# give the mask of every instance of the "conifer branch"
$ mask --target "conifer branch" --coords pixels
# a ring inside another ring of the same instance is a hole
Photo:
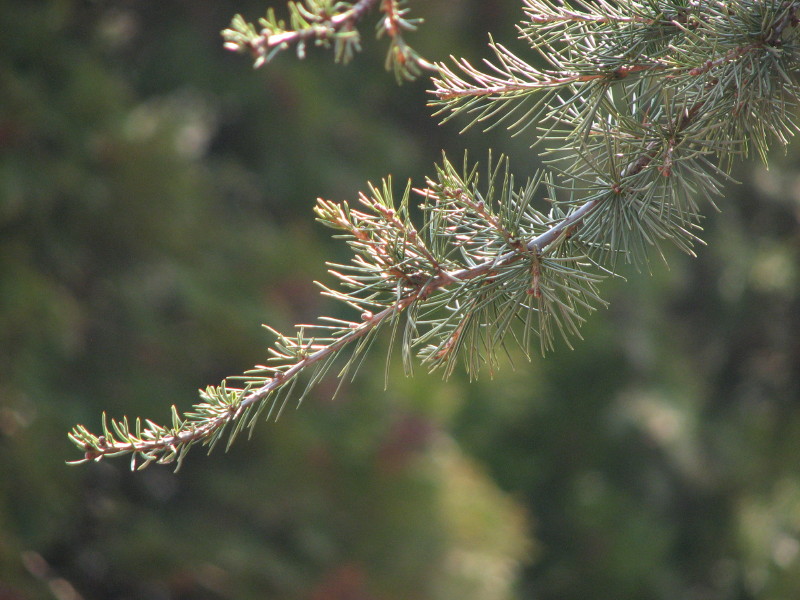
[[[230,443],[244,427],[252,427],[270,399],[272,407],[268,416],[278,416],[287,398],[280,403],[275,393],[293,389],[298,375],[323,365],[320,372],[314,373],[299,402],[345,347],[367,340],[379,327],[396,321],[401,314],[434,297],[450,300],[457,295],[444,293],[451,285],[463,288],[478,280],[479,285],[493,284],[508,268],[521,259],[535,260],[540,271],[552,265],[541,259],[549,248],[558,246],[567,231],[598,206],[592,201],[555,223],[527,206],[540,183],[535,181],[516,193],[510,189],[511,180],[504,179],[502,194],[507,202],[524,198],[524,207],[540,226],[547,225],[543,232],[521,245],[488,206],[478,191],[475,171],[462,178],[446,159],[439,171],[439,181],[429,180],[427,188],[413,190],[425,199],[423,207],[436,222],[440,217],[453,224],[452,244],[459,248],[466,241],[454,232],[464,230],[465,209],[473,212],[497,230],[500,254],[493,247],[486,260],[454,269],[458,263],[447,257],[451,249],[438,248],[437,257],[408,221],[408,187],[398,210],[393,207],[387,181],[381,190],[371,187],[372,195],[362,194],[359,200],[368,213],[320,199],[316,209],[320,222],[346,233],[350,244],[358,253],[353,265],[331,265],[361,273],[364,267],[375,270],[370,276],[353,276],[330,270],[345,286],[356,289],[352,294],[323,287],[323,293],[344,302],[360,312],[361,322],[322,319],[331,325],[298,325],[298,334],[291,338],[275,332],[278,340],[270,352],[279,366],[258,366],[243,377],[248,383],[242,388],[232,388],[227,381],[201,392],[204,401],[181,418],[173,405],[172,428],[137,419],[132,428],[128,419],[103,421],[103,434],[96,436],[80,425],[69,434],[73,442],[84,450],[85,457],[77,463],[123,454],[132,454],[132,467],[144,468],[152,462],[180,464],[189,448],[197,443],[214,447],[230,424]],[[463,329],[466,320],[455,328],[458,333],[445,335],[428,360],[434,369],[449,359],[454,340]],[[600,277],[574,272],[588,285],[571,291],[585,308],[592,309],[589,299],[602,303],[593,287]],[[564,265],[581,263],[585,256],[569,257],[554,254],[550,261],[564,269]],[[304,330],[333,330],[326,338],[306,337]],[[429,341],[436,335],[423,335],[417,340],[407,340],[403,347]],[[338,377],[345,377],[359,352],[358,348]],[[443,235],[435,229],[433,235]]]
[[[505,159],[489,165],[487,181],[481,185],[476,168],[465,165],[460,172],[446,158],[423,188],[407,186],[399,202],[394,201],[391,179],[359,196],[357,207],[319,199],[316,218],[347,242],[355,255],[350,263],[329,265],[339,287],[321,286],[324,294],[352,308],[360,317],[352,321],[322,317],[316,325],[299,325],[293,336],[278,333],[266,364],[200,392],[203,401],[182,417],[173,406],[172,426],[104,419],[100,437],[78,425],[69,436],[89,460],[131,453],[133,464],[181,462],[193,444],[214,447],[228,430],[229,445],[244,428],[252,428],[265,408],[275,418],[290,399],[299,403],[337,363],[339,380],[354,376],[379,331],[390,329],[393,341],[399,332],[405,370],[410,373],[415,353],[424,365],[449,375],[462,358],[471,377],[484,367],[495,370],[497,353],[512,338],[530,358],[530,346],[537,335],[541,353],[552,349],[557,336],[570,345],[587,313],[605,305],[597,287],[621,259],[640,265],[666,240],[689,254],[699,239],[699,200],[719,195],[719,181],[728,177],[733,161],[754,147],[764,161],[770,142],[785,143],[797,127],[791,112],[800,93],[796,77],[800,48],[796,31],[800,1],[664,2],[576,2],[582,12],[551,0],[524,0],[529,20],[520,33],[553,67],[542,71],[492,41],[497,63],[486,62],[491,72],[479,71],[464,61],[455,61],[463,74],[439,64],[433,103],[450,115],[471,114],[475,123],[505,123],[518,134],[536,126],[549,149],[553,174],[539,173],[518,189]],[[417,228],[409,216],[411,193],[422,198],[423,223]],[[533,207],[542,190],[550,209],[545,213]]]

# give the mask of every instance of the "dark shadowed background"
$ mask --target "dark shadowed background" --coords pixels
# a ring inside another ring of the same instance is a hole
[[[323,385],[302,406],[210,458],[194,449],[179,475],[162,466],[131,474],[126,459],[68,468],[64,462],[81,457],[65,436],[76,422],[98,430],[101,412],[168,420],[171,403],[185,410],[197,399],[196,390],[262,362],[271,339],[261,322],[283,330],[332,310],[311,282],[326,278],[324,260],[347,260],[346,249],[313,221],[314,199],[353,200],[367,184],[391,173],[399,189],[408,178],[421,183],[445,149],[457,163],[464,150],[483,162],[489,146],[509,153],[521,181],[538,166],[528,138],[510,140],[503,131],[458,133],[465,121],[439,126],[427,106],[426,81],[398,86],[383,69],[385,47],[364,23],[365,50],[348,68],[333,64],[330,54],[315,51],[302,63],[289,54],[254,72],[249,58],[224,52],[219,34],[237,11],[254,20],[267,8],[264,1],[0,1],[0,499],[0,600],[45,599],[503,600],[787,599],[800,597],[800,181],[798,145],[776,154],[770,168],[744,161],[719,204],[722,214],[706,209],[705,240],[696,260],[668,251],[670,269],[654,260],[651,274],[632,271],[602,287],[612,306],[590,317],[576,346],[527,363],[519,354],[496,375],[471,384],[458,372],[448,383],[420,371],[408,380],[395,359],[384,392],[384,355],[376,353],[333,402],[334,381]],[[524,51],[512,25],[522,17],[520,0],[426,0],[410,4],[428,23],[408,40],[428,59],[487,56],[487,33]]]

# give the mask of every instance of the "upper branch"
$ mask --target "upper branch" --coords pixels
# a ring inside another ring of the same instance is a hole
[[[526,0],[529,25],[520,28],[521,36],[543,55],[550,67],[543,69],[532,65],[500,44],[490,42],[496,60],[485,61],[486,68],[477,68],[463,59],[456,61],[456,69],[440,63],[438,76],[434,77],[433,105],[438,107],[437,114],[450,113],[445,120],[464,113],[472,115],[470,125],[510,123],[509,128],[518,130],[550,120],[544,127],[563,124],[582,135],[594,128],[592,122],[617,109],[607,100],[614,89],[621,89],[620,97],[636,92],[638,98],[646,97],[649,89],[670,89],[672,94],[685,96],[687,105],[694,105],[701,95],[732,98],[735,93],[738,106],[768,102],[786,92],[794,94],[794,60],[798,51],[794,33],[797,23],[798,2],[773,0],[760,2],[698,3],[686,8],[683,3],[602,2],[596,5],[584,4],[587,10],[580,13],[552,0]],[[727,123],[731,139],[739,138],[741,118]],[[773,81],[756,82],[756,77]]]

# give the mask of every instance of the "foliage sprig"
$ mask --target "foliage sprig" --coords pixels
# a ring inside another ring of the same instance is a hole
[[[763,160],[771,142],[785,143],[797,127],[792,112],[799,92],[796,76],[800,46],[797,39],[799,1],[696,2],[673,0],[573,2],[570,7],[554,0],[524,0],[528,20],[520,28],[521,35],[550,65],[539,69],[492,41],[495,60],[481,70],[464,61],[438,66],[433,101],[445,118],[470,115],[472,124],[509,126],[517,135],[535,130],[552,168],[516,188],[506,160],[490,163],[485,183],[467,160],[461,170],[445,159],[422,188],[407,186],[397,202],[389,179],[360,195],[358,205],[318,200],[317,220],[336,231],[354,252],[351,263],[330,265],[338,287],[321,286],[324,294],[351,307],[359,317],[351,321],[323,317],[314,325],[299,325],[293,335],[278,335],[266,364],[201,392],[202,402],[181,417],[174,407],[171,428],[146,421],[104,420],[100,437],[78,425],[69,436],[90,461],[117,454],[132,454],[133,464],[180,462],[195,443],[215,447],[228,431],[228,444],[245,428],[252,428],[265,409],[269,417],[277,416],[288,401],[300,402],[333,367],[342,381],[354,375],[378,333],[386,328],[399,341],[406,370],[410,373],[415,354],[425,366],[450,374],[461,358],[472,377],[484,366],[493,371],[508,339],[516,341],[528,356],[535,337],[542,353],[553,348],[557,336],[570,343],[588,313],[604,305],[597,286],[622,260],[641,265],[666,241],[691,254],[700,228],[699,200],[717,197],[735,159],[754,150]],[[408,210],[412,196],[421,198],[422,224],[415,226]]]
[[[587,211],[578,211],[563,219],[541,213],[530,204],[539,188],[552,186],[540,176],[516,191],[505,160],[490,170],[489,184],[481,191],[476,168],[459,172],[446,158],[426,187],[412,191],[423,198],[424,225],[418,230],[411,221],[408,211],[412,188],[408,185],[399,202],[394,201],[390,179],[360,195],[358,208],[319,199],[316,209],[319,222],[338,231],[337,237],[345,239],[355,253],[350,264],[331,264],[330,273],[340,281],[338,289],[321,285],[324,294],[355,309],[360,319],[349,321],[325,317],[315,324],[298,325],[294,335],[278,334],[266,364],[201,391],[202,402],[181,417],[173,406],[171,428],[148,421],[103,420],[102,435],[95,435],[78,425],[69,436],[85,452],[84,461],[122,454],[132,454],[132,466],[181,461],[196,442],[214,448],[229,429],[228,445],[244,428],[252,428],[267,407],[267,418],[277,417],[290,398],[300,403],[316,383],[332,369],[346,346],[351,352],[336,374],[341,380],[353,376],[378,331],[389,327],[393,338],[400,329],[402,355],[408,372],[417,350],[427,366],[451,373],[464,346],[471,348],[463,358],[472,375],[485,363],[493,364],[511,326],[517,321],[526,323],[520,342],[527,353],[533,332],[538,326],[543,350],[552,347],[556,330],[566,338],[576,333],[585,312],[603,304],[596,287],[602,276],[588,272],[593,262],[568,243],[567,230]],[[233,387],[230,381],[244,381],[241,387]],[[298,388],[301,373],[307,378]]]

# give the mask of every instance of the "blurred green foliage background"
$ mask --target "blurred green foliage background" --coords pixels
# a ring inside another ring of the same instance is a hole
[[[577,346],[528,363],[519,357],[492,378],[469,384],[459,373],[447,383],[421,372],[407,380],[395,360],[385,392],[383,356],[376,354],[332,403],[333,381],[277,423],[264,423],[251,439],[207,457],[195,449],[178,475],[163,467],[130,474],[125,460],[67,468],[64,461],[79,458],[65,434],[78,421],[96,429],[101,411],[168,420],[170,403],[187,409],[196,398],[193,391],[262,362],[269,339],[260,322],[284,329],[331,310],[311,281],[325,278],[324,260],[346,260],[346,250],[312,222],[314,198],[353,199],[366,183],[391,173],[399,187],[408,177],[420,182],[444,149],[456,160],[466,147],[479,160],[490,146],[511,154],[514,170],[523,178],[538,166],[529,139],[509,139],[502,131],[457,133],[464,122],[438,126],[426,106],[426,81],[397,87],[383,68],[383,47],[364,24],[365,52],[345,68],[320,51],[301,62],[288,55],[255,73],[248,58],[224,52],[219,34],[236,11],[253,20],[266,9],[265,1],[2,0],[0,4],[0,383],[0,599],[481,599],[786,599],[800,595],[800,151],[776,154],[770,169],[743,162],[720,204],[723,213],[707,212],[705,240],[697,259],[669,253],[670,269],[654,261],[651,274],[631,272],[603,286],[612,307],[591,317]],[[487,57],[487,31],[517,49],[513,23],[522,16],[519,0],[429,0],[410,4],[428,23],[408,40],[428,59]]]

